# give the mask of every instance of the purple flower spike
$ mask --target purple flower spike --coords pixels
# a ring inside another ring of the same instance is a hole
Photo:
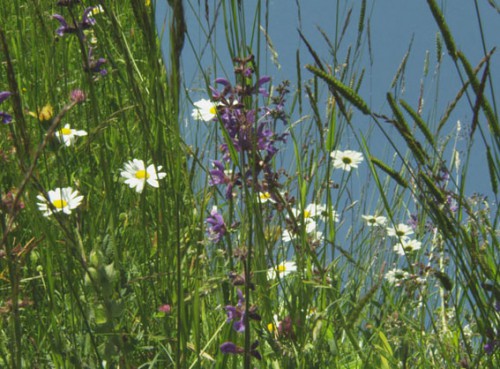
[[[95,8],[93,7],[89,7],[87,8],[86,8],[82,16],[81,28],[83,29],[87,29],[92,27],[96,22],[94,18],[88,16],[92,11]]]
[[[0,111],[0,120],[1,120],[3,124],[9,124],[12,120],[12,116],[6,112]],[[0,92],[0,103],[1,103],[11,96],[13,94],[11,92],[7,91],[2,91],[4,92]]]
[[[240,354],[244,353],[244,349],[238,346],[232,342],[224,342],[220,347],[221,352],[225,354]]]
[[[0,120],[1,120],[3,124],[9,124],[12,120],[12,116],[9,114],[2,111],[0,111]]]
[[[61,37],[62,37],[67,33],[74,33],[75,29],[72,27],[68,26],[67,22],[63,16],[58,14],[54,14],[52,17],[60,22],[60,27],[56,30],[56,34]]]
[[[210,225],[207,229],[208,234],[211,241],[216,243],[220,241],[226,233],[227,229],[223,218],[218,212],[216,207],[214,206],[211,211],[210,216],[206,219],[206,223]]]
[[[0,92],[0,103],[1,103],[11,96],[12,94],[11,92],[7,91],[2,91],[4,92]]]
[[[218,78],[214,81],[216,82],[214,83],[221,84],[226,87],[229,86],[231,86],[231,84],[227,79],[223,78]]]
[[[107,75],[107,70],[103,68],[104,64],[108,61],[104,58],[100,58],[96,60],[95,59],[93,53],[93,48],[89,47],[88,58],[88,64],[89,62],[88,68],[84,68],[86,72],[97,73],[101,74],[101,76],[103,76]]]

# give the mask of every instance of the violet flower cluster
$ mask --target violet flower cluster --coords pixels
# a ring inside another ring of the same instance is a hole
[[[244,324],[245,315],[248,314],[248,318],[255,320],[260,321],[261,319],[260,315],[256,312],[257,308],[255,305],[251,307],[248,312],[245,311],[245,299],[241,290],[237,289],[238,298],[238,302],[236,306],[228,305],[225,308],[227,315],[227,323],[233,322],[233,328],[235,331],[240,333],[245,331],[245,322]]]
[[[53,14],[52,17],[58,21],[60,25],[56,32],[56,36],[63,37],[68,34],[75,34],[84,41],[85,41],[84,31],[95,25],[96,21],[91,15],[96,7],[87,7],[82,14],[81,21],[77,21],[74,19],[70,22],[65,19],[61,14]],[[84,71],[94,74],[99,74],[104,77],[107,73],[107,70],[103,68],[104,64],[108,61],[104,58],[96,58],[93,53],[93,48],[89,46],[88,49],[86,64],[84,66]],[[80,2],[78,1],[64,0],[58,2],[58,5],[65,7],[70,7]]]
[[[219,148],[223,154],[223,161],[213,161],[214,168],[210,171],[210,185],[226,185],[225,195],[227,199],[232,198],[233,187],[242,185],[243,181],[256,191],[269,191],[270,188],[279,186],[277,181],[278,175],[272,168],[272,160],[278,151],[277,143],[285,142],[287,133],[277,133],[273,130],[278,119],[286,124],[287,120],[284,111],[285,96],[288,92],[286,83],[277,88],[278,96],[271,98],[269,106],[248,108],[254,104],[259,96],[268,97],[267,91],[264,87],[271,79],[267,76],[261,77],[255,83],[251,82],[254,74],[253,65],[253,55],[243,59],[236,59],[235,73],[242,83],[233,85],[227,79],[219,78],[214,81],[221,89],[212,88],[212,97],[217,109],[217,119],[219,119],[225,133],[226,140]],[[238,155],[244,159],[239,161],[245,164],[239,167],[240,173],[229,173],[225,169],[225,164],[236,160],[232,155]]]
[[[225,224],[224,220],[222,216],[218,211],[217,207],[215,205],[210,212],[210,216],[206,219],[206,223],[210,226],[207,227],[207,232],[209,236],[209,240],[215,243],[219,242],[224,236],[227,232],[227,228]]]
[[[12,120],[12,116],[9,114],[3,111],[0,111],[0,120],[1,120],[3,124],[7,124],[11,122]],[[4,92],[0,92],[0,103],[1,103],[11,96],[13,94],[11,92],[7,91],[2,91]]]
[[[237,305],[227,305],[225,308],[227,315],[227,323],[233,323],[233,328],[236,332],[241,333],[245,331],[245,318],[247,315],[249,319],[260,321],[261,319],[260,315],[256,312],[258,307],[252,305],[247,313],[245,307],[245,299],[241,290],[237,289],[238,301]],[[229,341],[224,343],[220,347],[222,353],[229,354],[244,354],[244,349],[232,342]],[[257,351],[258,341],[255,341],[250,348],[250,354],[259,360],[261,360],[261,354]]]
[[[56,30],[56,34],[60,37],[62,37],[67,34],[78,33],[90,28],[95,24],[95,19],[90,16],[90,14],[94,7],[87,7],[84,11],[80,22],[74,22],[70,25],[62,15],[58,14],[54,14],[52,17],[60,22],[60,27]]]

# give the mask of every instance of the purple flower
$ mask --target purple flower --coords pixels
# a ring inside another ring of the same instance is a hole
[[[52,17],[60,22],[60,27],[56,30],[56,34],[60,37],[63,37],[65,34],[74,33],[76,32],[76,28],[68,25],[65,19],[62,15],[56,14],[55,13]]]
[[[498,346],[499,348],[500,344],[500,341],[494,340],[485,344],[483,348],[486,354],[490,355],[494,353]]]
[[[232,342],[228,341],[229,342],[224,342],[220,347],[221,352],[225,354],[244,354],[245,351],[243,347],[238,346]],[[258,351],[257,348],[260,342],[256,340],[251,346],[250,349],[250,355],[254,356],[257,359],[261,361],[262,357]]]
[[[218,160],[214,160],[212,163],[213,169],[209,171],[210,176],[209,183],[210,186],[219,185],[227,185],[226,189],[225,194],[226,199],[230,199],[232,196],[232,192],[234,185],[240,185],[241,183],[239,180],[240,175],[230,175],[225,169],[224,165]]]
[[[237,332],[243,332],[245,329],[244,319],[245,313],[244,306],[245,300],[241,290],[237,289],[238,298],[238,302],[236,306],[228,305],[225,308],[227,315],[227,323],[233,322],[233,329]]]
[[[224,342],[220,347],[221,352],[225,354],[240,354],[244,353],[244,349],[243,348],[238,346],[232,342]]]
[[[102,77],[103,76],[107,75],[107,70],[103,68],[103,65],[108,61],[104,58],[100,58],[96,60],[95,59],[93,53],[93,48],[91,47],[89,48],[88,57],[88,68],[84,68],[85,71],[93,73],[100,73]]]
[[[89,15],[95,7],[89,7],[85,9],[85,10],[82,16],[82,21],[76,25],[70,26],[62,15],[56,14],[55,13],[52,17],[60,22],[60,27],[56,30],[56,34],[60,37],[62,37],[66,34],[76,33],[79,30],[83,30],[88,29],[95,24],[95,19],[89,16]]]
[[[0,120],[1,120],[3,124],[7,124],[11,122],[12,120],[12,116],[6,112],[0,111]],[[7,91],[2,91],[4,92],[0,92],[0,103],[1,103],[11,96],[13,94],[11,92]]]
[[[85,101],[86,97],[84,92],[80,89],[74,89],[76,90],[72,90],[70,96],[71,100],[77,103],[81,103]]]
[[[216,205],[211,209],[210,216],[205,221],[210,225],[207,229],[208,234],[211,241],[216,243],[220,241],[226,233],[227,229],[223,217],[218,213]]]
[[[88,16],[92,11],[95,8],[93,7],[87,7],[84,11],[83,15],[82,16],[81,29],[87,29],[92,27],[96,22],[94,18]]]

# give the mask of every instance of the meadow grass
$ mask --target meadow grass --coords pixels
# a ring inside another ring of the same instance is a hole
[[[462,86],[447,106],[413,106],[405,100],[398,83],[409,70],[401,63],[382,111],[374,110],[360,92],[366,73],[360,63],[370,46],[367,1],[355,8],[338,1],[333,35],[317,30],[328,50],[320,52],[302,32],[297,33],[306,48],[296,54],[297,79],[277,82],[269,73],[281,62],[269,34],[268,2],[257,0],[252,5],[236,0],[205,2],[169,0],[163,30],[155,30],[155,1],[14,1],[1,6],[0,44],[2,61],[0,94],[1,144],[0,367],[14,368],[494,368],[500,365],[500,322],[498,182],[500,178],[500,129],[492,77],[495,52],[485,47],[483,60],[471,60],[459,50],[437,2],[428,0],[429,11],[439,28],[434,54],[436,72],[446,60],[454,66]],[[491,190],[488,196],[474,193],[467,183],[470,156],[482,147]],[[191,82],[184,73],[182,53],[189,48],[195,56],[201,79]],[[465,106],[473,118],[468,125],[449,121],[456,106]],[[198,31],[191,30],[185,17],[197,14]],[[376,133],[386,149],[376,149],[371,138]],[[169,49],[161,51],[160,40],[167,37]],[[355,121],[363,119],[370,127],[361,129]],[[309,56],[315,64],[301,64]]]

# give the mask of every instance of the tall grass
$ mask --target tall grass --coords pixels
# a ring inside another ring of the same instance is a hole
[[[0,286],[0,368],[374,368],[497,367],[500,363],[498,245],[499,122],[493,81],[495,52],[485,45],[482,60],[471,60],[460,51],[438,3],[428,0],[429,13],[440,29],[434,54],[438,66],[446,60],[455,66],[461,88],[446,106],[411,106],[396,89],[387,93],[385,110],[378,111],[367,103],[360,89],[366,79],[361,60],[371,48],[367,1],[356,7],[338,2],[333,34],[317,30],[327,50],[318,50],[301,29],[296,36],[305,47],[296,53],[297,79],[282,83],[272,78],[275,66],[283,63],[272,43],[268,2],[229,1],[203,2],[168,0],[162,33],[155,28],[155,1],[34,1],[29,4],[16,0],[1,6],[0,40],[2,64],[0,90],[13,93],[0,104],[0,110],[14,117],[2,127]],[[478,146],[483,148],[491,191],[486,197],[468,187],[469,159]],[[449,121],[454,108],[465,105],[473,118],[469,128]],[[187,51],[195,56],[200,80],[189,80],[182,56]],[[64,204],[53,190],[70,186],[83,201],[62,199],[74,205],[57,212]],[[67,145],[60,139],[68,125],[81,133]],[[201,97],[209,100],[206,119],[193,110]],[[123,173],[134,158],[145,162],[128,177]],[[384,141],[384,153],[372,146],[371,134]],[[407,234],[390,235],[392,227],[408,225]],[[408,71],[404,58],[394,80],[398,81]],[[371,128],[361,130],[354,122],[362,118]],[[167,38],[169,49],[161,51],[160,40]],[[139,193],[127,184],[145,185]],[[195,15],[198,31],[189,27]]]

